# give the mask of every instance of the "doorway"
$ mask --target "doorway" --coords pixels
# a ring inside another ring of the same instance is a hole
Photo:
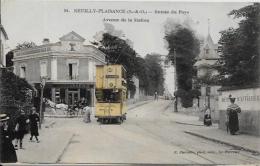
[[[79,89],[69,89],[68,94],[68,105],[74,105],[76,101],[77,102],[78,101],[80,97],[80,93]]]

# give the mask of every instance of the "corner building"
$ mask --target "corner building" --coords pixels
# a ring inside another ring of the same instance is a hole
[[[54,43],[50,43],[48,39],[44,39],[42,45],[36,47],[17,50],[14,53],[14,73],[19,76],[25,79],[39,91],[40,89],[41,78],[43,77],[47,78],[43,96],[57,103],[64,103],[69,105],[74,104],[74,102],[83,98],[87,99],[88,105],[94,106],[95,73],[96,65],[101,65],[105,64],[105,54],[92,45],[83,45],[85,39],[73,31],[61,37],[59,42]]]

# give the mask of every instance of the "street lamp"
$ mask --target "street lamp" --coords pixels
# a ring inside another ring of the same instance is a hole
[[[46,77],[41,77],[41,85],[40,83],[41,91],[40,106],[40,120],[39,127],[41,130],[41,126],[43,118],[42,115],[43,115],[43,111],[42,107],[43,103],[43,93],[46,82],[47,77],[46,79]]]

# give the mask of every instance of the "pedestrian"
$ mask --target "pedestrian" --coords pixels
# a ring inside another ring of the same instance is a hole
[[[207,126],[211,126],[212,124],[211,116],[211,112],[209,107],[207,107],[204,113],[204,125]]]
[[[0,114],[0,163],[13,163],[17,162],[17,157],[14,146],[13,147],[12,141],[11,134],[10,130],[11,131],[8,127],[8,122],[7,124],[9,117],[5,114]]]
[[[227,107],[227,123],[226,123],[230,132],[231,135],[235,135],[238,130],[239,132],[239,126],[238,113],[242,112],[241,111],[241,108],[236,104],[235,103],[235,98],[232,98],[230,95],[230,100],[231,104]]]
[[[157,91],[155,91],[154,96],[154,100],[158,100],[158,95]]]
[[[39,143],[39,139],[38,138],[39,134],[38,129],[38,124],[40,120],[40,119],[36,111],[36,108],[34,107],[32,107],[32,112],[29,117],[30,123],[30,135],[31,133],[30,141],[32,141],[33,137],[33,135],[36,139],[37,143]]]
[[[86,105],[85,105],[84,109],[83,107],[84,117],[83,121],[86,123],[90,123],[91,121],[91,117],[90,119],[91,113],[91,108]]]
[[[15,132],[16,138],[15,148],[17,149],[18,147],[18,143],[19,141],[20,149],[24,148],[23,147],[22,145],[24,136],[27,131],[26,132],[26,127],[29,122],[29,120],[26,116],[24,111],[22,110],[21,109],[21,113],[16,120]]]

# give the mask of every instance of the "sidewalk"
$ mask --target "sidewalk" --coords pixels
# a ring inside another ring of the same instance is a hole
[[[62,154],[70,140],[73,136],[73,134],[66,131],[63,131],[57,128],[55,128],[55,123],[52,119],[46,118],[45,117],[45,121],[42,127],[39,131],[40,136],[39,137],[40,143],[37,143],[34,138],[33,142],[29,142],[30,134],[26,134],[23,140],[23,145],[24,149],[22,149],[16,150],[18,161],[18,163],[26,163],[31,164],[38,163],[57,163],[59,159],[61,154]],[[54,146],[48,146],[50,145],[56,145]]]
[[[144,105],[154,100],[145,100],[147,101],[142,101],[134,103],[131,104],[126,107],[128,107],[128,111],[140,106]]]
[[[172,114],[172,121],[178,124],[196,126],[196,128],[185,128],[185,133],[205,139],[215,142],[231,146],[237,149],[247,151],[255,154],[256,155],[260,155],[260,137],[250,135],[242,134],[242,133],[238,135],[231,135],[225,131],[218,129],[218,124],[213,124],[213,125],[209,127],[203,126],[203,122],[199,121],[199,117],[180,113],[183,110],[179,110],[179,112],[173,112],[173,106],[170,106],[166,112],[168,113],[166,114]]]

